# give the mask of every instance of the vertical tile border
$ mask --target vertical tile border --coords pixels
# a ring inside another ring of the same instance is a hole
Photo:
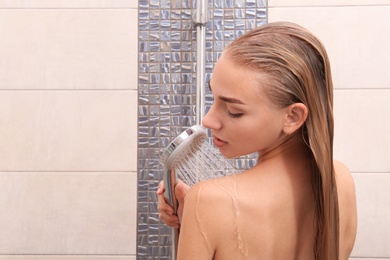
[[[162,169],[158,161],[161,153],[173,138],[180,134],[186,128],[195,124],[196,70],[196,30],[193,25],[192,17],[196,1],[180,0],[139,0],[138,90],[138,168],[137,259],[171,259],[170,229],[163,224],[158,218],[156,189],[159,182],[162,178]],[[213,66],[225,47],[234,39],[251,29],[267,22],[267,0],[209,0],[210,19],[207,25],[206,40],[206,82],[210,79]],[[253,159],[249,157],[240,159],[235,162],[240,169],[253,164]],[[211,100],[210,93],[206,91],[206,111],[210,105]]]

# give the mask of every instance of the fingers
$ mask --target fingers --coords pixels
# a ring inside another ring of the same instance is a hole
[[[158,185],[157,194],[158,195],[160,195],[164,193],[165,192],[165,188],[163,182],[164,181],[160,181]]]
[[[178,182],[175,187],[175,194],[177,199],[179,203],[183,204],[184,203],[184,199],[186,194],[190,187],[183,182],[184,181],[178,180]]]
[[[159,216],[159,218],[163,221],[165,225],[172,227],[179,228],[180,226],[179,218],[175,215],[169,215],[165,213],[161,213],[160,211]]]
[[[158,206],[157,208],[159,213],[159,217],[165,224],[169,226],[178,228],[180,225],[179,218],[175,215],[174,214],[173,208],[167,203],[165,199],[164,194],[165,188],[164,190],[163,182],[160,182],[158,186],[157,192],[158,202]]]
[[[158,196],[158,206],[157,208],[160,213],[164,213],[168,215],[173,215],[173,208],[166,202],[163,194],[159,195]]]
[[[179,219],[177,215],[175,215],[171,206],[170,205],[166,203],[164,199],[163,200],[159,199],[158,212],[159,210],[159,217],[165,224],[169,226],[178,228],[180,225]]]
[[[177,214],[179,222],[181,223],[183,211],[184,205],[184,200],[187,192],[190,187],[180,180],[179,180],[175,188],[175,191],[176,197],[178,201],[178,207]]]
[[[158,204],[159,218],[167,225],[173,227],[179,228],[182,216],[184,205],[184,200],[187,192],[190,187],[180,180],[179,180],[175,187],[175,194],[178,201],[178,208],[177,215],[175,215],[172,206],[167,203],[164,194],[165,190],[164,185],[162,180],[159,184],[157,190],[158,200]]]

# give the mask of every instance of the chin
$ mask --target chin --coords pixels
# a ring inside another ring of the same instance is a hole
[[[229,159],[233,159],[238,158],[244,156],[251,155],[255,155],[257,157],[259,156],[259,152],[257,151],[242,151],[239,153],[235,150],[229,149],[231,150],[220,148],[219,149],[220,153],[226,158]]]
[[[226,158],[231,159],[232,159],[242,156],[238,154],[230,151],[219,148],[220,153]]]

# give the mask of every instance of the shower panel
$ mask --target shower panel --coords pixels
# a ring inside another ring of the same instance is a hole
[[[205,65],[206,43],[206,33],[208,17],[208,0],[197,0],[196,5],[196,11],[193,16],[194,18],[194,24],[196,28],[196,65],[196,83],[197,87],[196,102],[196,124],[201,126],[201,121],[204,115],[205,111]]]

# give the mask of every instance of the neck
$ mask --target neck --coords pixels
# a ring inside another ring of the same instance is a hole
[[[304,141],[300,135],[295,135],[291,136],[286,136],[281,139],[278,144],[271,148],[265,151],[259,152],[258,163],[259,165],[267,161],[272,161],[276,159],[298,159],[303,156],[305,159],[310,154],[310,150],[308,146]]]

